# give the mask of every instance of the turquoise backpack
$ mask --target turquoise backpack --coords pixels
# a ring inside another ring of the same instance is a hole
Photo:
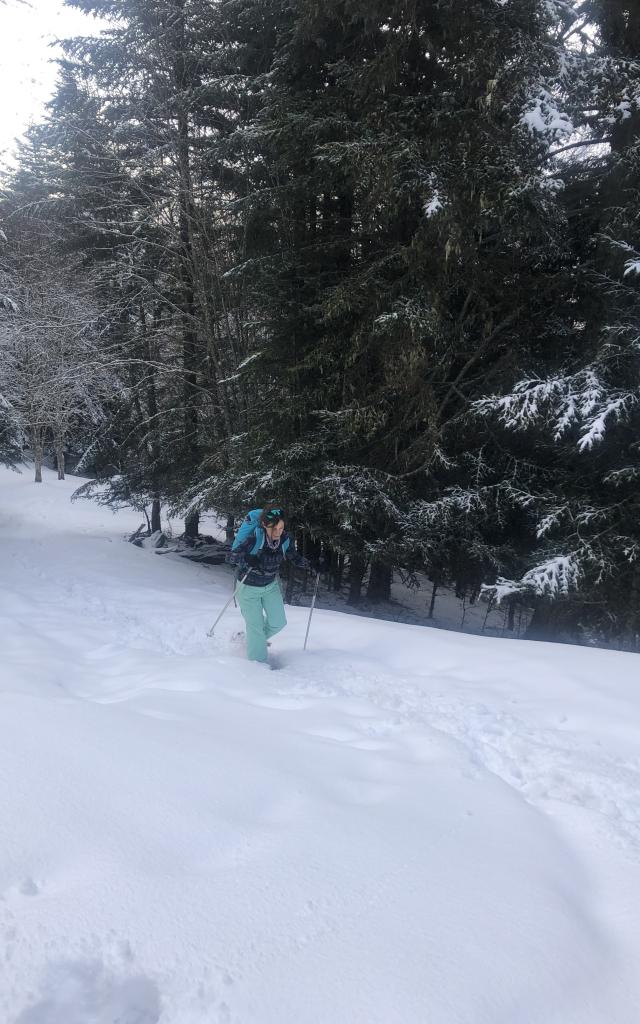
[[[263,509],[254,509],[249,512],[243,521],[237,532],[232,545],[232,550],[236,550],[244,542],[251,536],[254,535],[255,541],[253,548],[248,552],[252,555],[257,554],[263,547],[265,543],[265,531],[260,525],[260,519]],[[289,547],[289,538],[287,537],[282,544],[282,551],[284,555]]]

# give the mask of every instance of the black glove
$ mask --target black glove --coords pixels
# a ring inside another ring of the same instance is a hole
[[[244,558],[245,565],[250,569],[258,569],[260,565],[258,555],[254,554],[247,554]]]

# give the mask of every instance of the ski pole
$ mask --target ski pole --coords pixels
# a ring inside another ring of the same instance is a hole
[[[251,570],[250,568],[235,587],[231,596],[216,619],[211,628],[207,634],[208,637],[212,637],[216,626],[235,597],[240,585],[245,581]]]
[[[306,650],[310,627],[318,590],[320,578],[320,572],[318,571],[316,575],[316,579],[315,584],[309,616],[303,649]]]

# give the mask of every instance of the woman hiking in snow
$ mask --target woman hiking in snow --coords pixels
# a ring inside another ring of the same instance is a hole
[[[270,505],[261,510],[257,509],[249,512],[237,533],[227,560],[230,564],[239,566],[239,577],[245,577],[237,589],[239,606],[246,624],[247,653],[249,660],[267,663],[267,645],[270,638],[284,628],[286,621],[284,606],[278,575],[281,564],[285,558],[300,568],[309,568],[308,560],[296,552],[285,529],[284,514],[282,508],[276,505]]]

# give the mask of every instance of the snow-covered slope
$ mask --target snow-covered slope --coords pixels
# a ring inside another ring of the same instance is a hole
[[[282,671],[248,664],[229,638],[242,622],[232,608],[212,641],[205,633],[229,593],[230,576],[122,543],[139,518],[68,500],[77,481],[33,483],[4,469],[0,473],[0,1024],[478,1024],[636,1024],[640,1019],[640,660],[634,655],[475,637],[317,611],[308,652],[301,652],[307,610],[290,609],[290,627],[274,641]]]

